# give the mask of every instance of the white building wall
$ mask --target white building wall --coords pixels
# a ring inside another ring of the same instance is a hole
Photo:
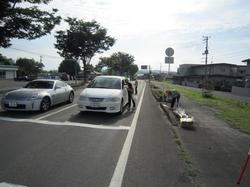
[[[15,77],[15,71],[6,71],[5,78],[8,79],[14,79]]]

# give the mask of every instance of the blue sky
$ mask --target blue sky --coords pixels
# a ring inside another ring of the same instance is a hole
[[[202,39],[202,36],[210,36],[209,41],[209,52],[208,63],[229,63],[243,65],[242,60],[250,57],[250,2],[246,0],[177,0],[118,0],[53,0],[50,4],[41,8],[48,9],[55,8],[59,9],[59,14],[64,18],[68,16],[75,17],[86,20],[95,20],[108,29],[108,34],[116,38],[116,43],[109,51],[96,55],[91,62],[93,65],[97,64],[100,56],[108,56],[115,52],[121,51],[129,53],[135,57],[135,63],[139,65],[150,65],[154,69],[159,69],[161,63],[162,69],[167,70],[168,65],[164,64],[165,53],[164,52],[167,47],[172,47],[175,51],[175,63],[171,66],[171,70],[176,70],[180,64],[189,63],[199,64],[204,62],[204,57],[202,54],[205,48],[205,44]],[[52,70],[57,69],[62,59],[57,53],[54,47],[55,40],[53,36],[56,30],[66,29],[65,22],[53,30],[51,34],[36,40],[29,41],[25,40],[12,40],[12,48],[39,53],[34,54],[13,49],[0,49],[0,53],[14,59],[21,57],[33,58],[39,60],[39,54],[43,55],[43,61],[46,70]]]

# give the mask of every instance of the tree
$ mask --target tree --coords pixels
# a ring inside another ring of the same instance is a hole
[[[80,73],[80,67],[76,60],[70,59],[66,59],[62,61],[59,66],[58,71],[59,72],[64,72],[70,75],[71,76],[75,76],[76,72],[78,74],[79,71]]]
[[[100,58],[100,59],[99,63],[96,65],[96,69],[99,70],[103,68],[101,67],[108,67],[108,74],[114,75],[118,75],[127,76],[133,77],[134,75],[138,70],[138,66],[135,64],[134,63],[134,57],[131,55],[126,53],[120,52],[112,54],[110,57],[106,57]]]
[[[14,65],[14,60],[10,58],[8,58],[4,56],[3,57],[1,53],[0,55],[0,64],[3,65]]]
[[[107,35],[107,30],[101,26],[95,21],[90,21],[78,20],[75,18],[68,18],[64,20],[69,24],[69,29],[65,31],[58,31],[56,35],[55,34],[56,40],[55,46],[58,50],[58,52],[62,57],[73,59],[77,61],[81,60],[83,64],[84,76],[84,80],[86,81],[87,64],[89,64],[93,56],[97,53],[101,53],[109,49],[115,43],[115,39]]]
[[[45,35],[51,31],[54,27],[56,25],[60,23],[61,17],[59,16],[55,16],[57,9],[53,9],[52,12],[49,12],[41,10],[35,5],[38,4],[47,4],[52,0],[0,0],[0,46],[5,48],[11,45],[10,41],[12,38],[25,39],[29,39],[29,40],[33,39],[38,38]],[[24,5],[32,4],[33,6],[26,7],[20,6],[22,2],[26,4]]]
[[[39,62],[37,62],[33,59],[23,58],[19,58],[18,60],[17,58],[16,64],[18,67],[18,69],[19,75],[24,76],[32,75],[36,75],[41,72],[42,72],[42,70],[44,66],[44,64]]]

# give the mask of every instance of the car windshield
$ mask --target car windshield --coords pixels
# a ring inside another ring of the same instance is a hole
[[[29,83],[24,87],[26,88],[30,88],[45,89],[52,89],[54,84],[54,81],[33,81]]]
[[[98,77],[100,78],[95,78],[88,86],[88,88],[97,88],[114,89],[121,89],[121,80],[117,78],[105,77]]]

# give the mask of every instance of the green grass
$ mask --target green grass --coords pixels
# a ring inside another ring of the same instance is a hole
[[[206,105],[220,110],[219,116],[223,119],[227,121],[234,128],[239,129],[239,130],[250,134],[250,103],[225,98],[217,96],[213,96],[212,98],[206,98],[202,97],[202,92],[197,90],[193,90],[176,85],[172,84],[168,82],[153,82],[154,84],[163,86],[166,89],[175,89],[186,96],[198,102],[198,103]]]

